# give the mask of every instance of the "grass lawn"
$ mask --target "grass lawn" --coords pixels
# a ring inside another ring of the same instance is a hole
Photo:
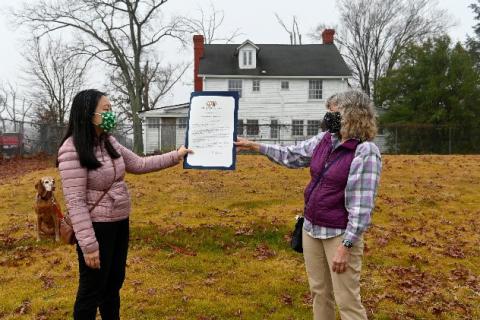
[[[239,156],[237,170],[233,172],[185,171],[181,166],[141,176],[126,175],[134,207],[131,216],[131,238],[126,280],[122,292],[122,319],[311,319],[311,302],[302,256],[289,249],[288,239],[296,215],[302,213],[302,195],[309,178],[309,169],[292,170],[280,167],[259,156]],[[480,319],[480,156],[385,156],[383,174],[372,225],[365,236],[366,246],[362,276],[362,297],[371,319]],[[77,258],[74,247],[56,244],[47,240],[37,243],[34,236],[34,183],[40,177],[48,174],[57,178],[57,199],[62,200],[59,174],[52,166],[22,175],[3,175],[0,181],[0,319],[70,319],[78,281]]]

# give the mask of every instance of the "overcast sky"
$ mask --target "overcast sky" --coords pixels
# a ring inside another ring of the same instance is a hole
[[[267,0],[244,0],[240,1],[224,0],[169,0],[163,7],[166,15],[185,14],[194,16],[200,4],[207,5],[211,2],[217,10],[223,10],[225,14],[225,21],[222,28],[226,32],[239,28],[243,34],[238,38],[238,42],[243,42],[246,38],[258,43],[289,43],[288,36],[277,22],[274,13],[278,13],[285,20],[290,21],[292,15],[297,15],[301,32],[306,39],[306,34],[312,31],[317,24],[322,23],[333,25],[338,24],[338,12],[334,0],[303,0],[289,1]],[[23,61],[21,54],[23,39],[29,36],[23,31],[16,30],[9,25],[9,21],[4,14],[0,16],[0,47],[0,82],[7,81],[20,81],[19,76]],[[438,0],[439,8],[446,9],[456,24],[449,33],[454,41],[464,41],[467,34],[473,34],[472,27],[475,23],[472,11],[468,6],[476,0]],[[169,97],[165,99],[164,104],[186,102],[192,89],[185,83],[190,83],[193,77],[190,72],[184,76],[184,82],[179,84]],[[159,53],[165,61],[174,63],[189,60],[190,52],[178,52],[178,48],[166,44]],[[4,10],[12,5],[12,0],[0,0],[0,10]],[[98,78],[93,75],[92,84]],[[23,1],[15,1],[16,5]]]

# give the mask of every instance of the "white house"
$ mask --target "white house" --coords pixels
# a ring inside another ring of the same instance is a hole
[[[325,112],[325,102],[331,95],[348,89],[348,80],[352,78],[352,73],[343,59],[334,43],[334,30],[328,29],[322,33],[323,43],[302,45],[260,44],[247,40],[241,44],[204,44],[204,38],[200,35],[194,35],[194,82],[195,91],[238,91],[240,95],[238,134],[257,140],[279,143],[293,143],[317,134]],[[148,154],[158,149],[165,151],[184,143],[186,122],[188,114],[188,103],[182,105],[170,106],[141,113],[145,124],[145,149]]]
[[[173,150],[174,149],[185,143],[185,139],[188,116],[188,111],[189,103],[167,106],[139,113],[144,122],[143,128],[144,130],[143,138],[145,154],[149,154],[161,151]]]

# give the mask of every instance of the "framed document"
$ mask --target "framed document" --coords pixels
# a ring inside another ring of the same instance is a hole
[[[184,164],[184,169],[204,169],[227,170],[234,170],[236,162],[236,149],[233,143],[237,138],[237,134],[238,104],[239,96],[237,92],[229,91],[205,91],[191,93],[187,130],[186,135],[186,147],[193,150],[193,154],[188,154],[185,159]]]

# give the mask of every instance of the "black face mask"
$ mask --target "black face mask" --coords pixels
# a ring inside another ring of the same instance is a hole
[[[327,112],[324,117],[324,121],[325,127],[330,133],[339,133],[341,128],[341,116],[340,112]]]

